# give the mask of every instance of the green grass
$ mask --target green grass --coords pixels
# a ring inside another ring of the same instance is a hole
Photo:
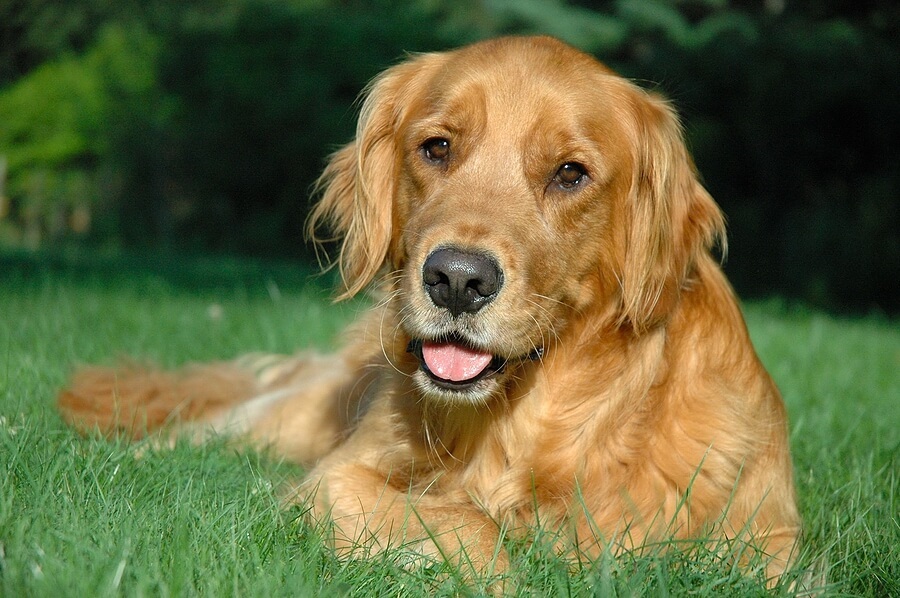
[[[329,552],[320,530],[305,525],[298,509],[282,511],[276,499],[278,484],[302,473],[294,466],[218,444],[142,453],[119,441],[80,438],[62,424],[53,408],[54,395],[76,363],[111,362],[121,355],[140,356],[171,367],[188,360],[220,359],[253,350],[289,352],[301,346],[329,347],[360,305],[330,306],[322,279],[307,282],[308,271],[291,265],[165,256],[104,258],[94,254],[60,257],[0,254],[0,596],[221,595],[477,595],[491,589],[485,579],[466,579],[445,565],[406,567],[392,552],[367,561],[341,562]],[[824,558],[829,568],[829,595],[900,596],[900,502],[897,497],[900,440],[900,325],[885,318],[844,319],[769,302],[749,304],[746,314],[759,352],[783,391],[789,409],[800,503],[806,524],[807,561]],[[513,566],[506,592],[517,595],[764,595],[757,579],[743,576],[716,555],[702,551],[567,564],[538,542],[511,542]]]

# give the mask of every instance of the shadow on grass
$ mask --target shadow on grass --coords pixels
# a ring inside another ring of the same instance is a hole
[[[160,250],[113,252],[79,248],[32,251],[0,247],[0,285],[35,285],[47,280],[55,280],[73,284],[106,288],[145,283],[161,283],[175,290],[193,293],[239,288],[251,295],[303,290],[327,297],[337,285],[336,277],[331,273],[322,274],[316,264],[300,260],[291,261],[164,251]]]

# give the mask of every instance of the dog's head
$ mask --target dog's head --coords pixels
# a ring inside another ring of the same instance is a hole
[[[324,220],[343,238],[339,262],[348,297],[362,289],[381,273],[388,273],[401,329],[420,364],[415,381],[426,395],[449,400],[483,401],[504,383],[508,365],[541,357],[574,319],[593,313],[612,313],[619,324],[639,333],[667,320],[696,258],[723,234],[722,213],[699,183],[683,143],[679,123],[666,103],[619,77],[589,56],[550,38],[502,38],[446,53],[420,55],[388,70],[373,83],[363,105],[355,140],[334,155],[322,179],[323,197],[311,216],[312,229]]]

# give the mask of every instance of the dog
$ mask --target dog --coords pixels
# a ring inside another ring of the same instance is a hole
[[[724,217],[699,180],[675,114],[666,101],[618,76],[592,57],[549,37],[507,37],[444,52],[416,55],[382,73],[365,92],[354,140],[331,156],[318,185],[319,201],[309,217],[312,235],[333,231],[345,299],[370,288],[375,306],[348,330],[346,346],[336,354],[255,355],[168,372],[133,366],[87,368],[77,372],[57,403],[65,420],[83,431],[196,439],[220,433],[308,466],[308,475],[295,491],[314,516],[332,522],[334,548],[344,554],[400,546],[426,557],[505,567],[501,535],[527,530],[538,521],[560,531],[560,545],[592,555],[681,539],[743,540],[765,559],[766,575],[774,581],[792,562],[800,527],[782,398],[751,344],[737,300],[714,254],[717,243],[724,255]]]

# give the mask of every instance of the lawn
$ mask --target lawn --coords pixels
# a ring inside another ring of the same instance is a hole
[[[226,358],[247,351],[289,352],[304,346],[328,347],[362,303],[333,307],[329,302],[326,279],[309,277],[310,271],[296,265],[176,256],[104,257],[92,253],[55,256],[0,253],[0,596],[202,595],[206,596],[407,595],[476,595],[489,588],[483,579],[465,579],[446,566],[406,567],[393,552],[362,562],[341,562],[329,552],[321,531],[306,524],[299,509],[281,510],[277,497],[278,485],[302,473],[296,467],[256,453],[237,451],[220,443],[141,452],[117,440],[83,439],[65,427],[54,412],[54,395],[76,363],[111,362],[129,354],[171,367],[186,361]],[[747,318],[759,353],[783,391],[788,406],[800,504],[806,524],[806,560],[828,563],[828,595],[900,596],[900,501],[897,496],[900,452],[900,324],[884,317],[842,318],[770,301],[746,305]],[[671,553],[567,565],[536,542],[511,543],[513,568],[506,592],[517,595],[763,595],[764,588],[709,555]]]

